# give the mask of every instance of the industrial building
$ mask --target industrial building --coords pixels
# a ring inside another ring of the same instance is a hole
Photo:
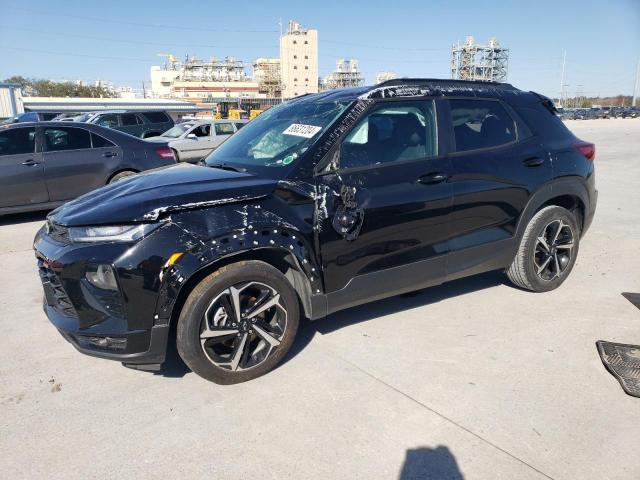
[[[338,59],[336,62],[336,68],[332,73],[324,77],[321,83],[322,90],[327,90],[339,88],[357,87],[364,84],[364,78],[361,74],[358,67],[358,61],[355,59]]]
[[[492,37],[486,45],[476,44],[472,36],[467,36],[464,45],[457,44],[452,46],[451,51],[451,78],[461,80],[485,81],[502,82],[507,81],[508,69],[509,50],[500,46],[496,38]]]
[[[297,22],[290,20],[288,26],[288,30],[280,39],[281,85],[283,98],[291,98],[301,95],[318,92],[318,31],[313,29],[305,30]]]
[[[281,63],[279,58],[257,58],[253,65],[253,78],[258,84],[259,93],[263,93],[270,97],[281,97],[282,93],[281,84]]]

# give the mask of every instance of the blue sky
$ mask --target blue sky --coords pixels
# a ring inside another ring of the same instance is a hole
[[[305,27],[319,29],[320,75],[328,74],[339,57],[356,57],[368,83],[372,83],[378,71],[394,71],[397,75],[449,78],[449,46],[471,34],[479,42],[486,42],[491,35],[510,50],[509,81],[520,88],[557,96],[560,89],[560,74],[563,49],[567,51],[565,82],[570,95],[578,91],[586,95],[631,94],[640,52],[640,0],[470,1],[334,1],[192,1],[102,0],[32,1],[0,0],[0,79],[13,75],[57,79],[111,80],[118,84],[140,88],[143,81],[149,82],[149,67],[162,62],[157,53],[169,52],[181,57],[188,53],[204,58],[232,55],[250,63],[255,57],[278,56],[278,20],[296,19]]]

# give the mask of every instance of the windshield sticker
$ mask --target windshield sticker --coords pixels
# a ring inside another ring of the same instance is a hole
[[[312,125],[298,124],[291,124],[282,134],[307,138],[311,138],[320,131],[322,127]]]
[[[297,158],[297,154],[295,152],[294,154],[286,156],[282,161],[283,166],[284,165],[287,165],[291,163]]]

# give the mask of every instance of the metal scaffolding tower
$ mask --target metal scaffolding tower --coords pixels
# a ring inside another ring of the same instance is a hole
[[[354,59],[347,60],[343,59],[339,59],[336,63],[336,70],[322,80],[322,89],[325,90],[340,88],[355,87],[364,85],[364,78],[358,68],[358,61]]]
[[[490,38],[487,45],[475,44],[472,36],[468,36],[464,44],[453,45],[451,49],[451,78],[461,80],[489,81],[498,82],[502,82],[507,80],[508,68],[509,50],[500,46],[495,37]]]

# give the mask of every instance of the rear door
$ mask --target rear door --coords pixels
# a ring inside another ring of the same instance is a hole
[[[43,127],[45,178],[51,201],[60,201],[69,200],[89,191],[104,185],[107,181],[108,171],[107,164],[116,161],[122,154],[121,150],[106,139],[96,134],[92,142],[92,133],[81,127]],[[97,148],[91,148],[94,141]]]
[[[215,122],[214,125],[214,131],[215,135],[213,138],[213,146],[212,150],[216,148],[225,140],[234,133],[236,130],[232,122]]]
[[[42,153],[37,153],[36,144],[36,127],[21,127],[0,129],[0,207],[7,207],[43,203],[49,201],[48,193],[44,179],[44,169],[42,163]]]
[[[445,264],[448,247],[448,226],[452,195],[451,184],[447,182],[450,170],[448,157],[440,155],[436,132],[435,102],[431,100],[384,101],[373,107],[343,139],[340,145],[338,172],[318,176],[318,216],[322,219],[319,236],[326,291],[330,293],[329,306],[330,311],[373,299],[439,282],[445,275]]]
[[[552,179],[552,169],[551,160],[543,149],[538,138],[531,135],[527,128],[508,105],[496,99],[457,98],[449,100],[448,121],[452,175],[450,180],[453,188],[453,209],[451,217],[451,253],[448,269],[451,278],[477,267],[479,271],[489,269],[495,261],[495,268],[503,267],[501,255],[510,256],[509,248],[497,248],[501,241],[507,242],[514,236],[518,220],[531,195],[538,187]]]

